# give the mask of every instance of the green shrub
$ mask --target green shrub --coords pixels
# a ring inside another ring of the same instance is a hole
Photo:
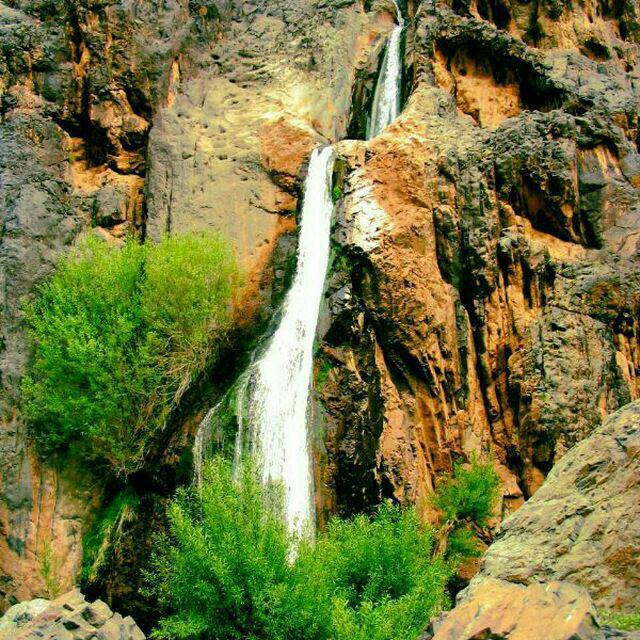
[[[446,603],[445,586],[450,572],[442,560],[429,561],[433,545],[433,533],[421,525],[414,510],[384,505],[374,517],[359,516],[350,521],[332,520],[325,533],[319,533],[315,544],[302,540],[293,559],[290,555],[292,541],[285,526],[279,491],[265,492],[247,466],[234,478],[228,463],[217,458],[206,466],[200,491],[180,491],[169,510],[170,534],[160,541],[150,582],[169,612],[153,635],[157,638],[175,638],[281,640],[415,640],[431,616]]]
[[[159,552],[154,560],[155,570],[150,579],[161,603],[175,612],[162,620],[153,637],[171,639],[194,638],[218,638],[222,639],[269,638],[270,612],[273,602],[279,598],[289,570],[287,562],[290,545],[279,491],[273,491],[267,497],[248,465],[234,478],[229,464],[218,458],[203,468],[202,486],[199,491],[180,491],[168,510],[170,537],[159,541]]]
[[[602,624],[618,629],[626,631],[635,631],[640,630],[640,611],[630,614],[625,614],[618,612],[608,611],[599,612],[599,617]]]
[[[85,458],[103,463],[122,476],[139,469],[152,436],[157,433],[195,375],[201,372],[208,357],[213,356],[229,322],[230,304],[238,273],[232,252],[219,236],[182,236],[165,239],[157,245],[139,245],[131,239],[121,248],[112,247],[92,237],[81,243],[70,255],[61,261],[52,279],[41,287],[35,300],[24,309],[34,348],[32,363],[23,383],[24,412],[40,450],[46,455],[73,446]]]
[[[438,555],[444,555],[453,563],[461,562],[465,559],[479,554],[476,531],[485,527],[493,514],[500,487],[500,479],[491,462],[481,463],[474,455],[469,465],[455,463],[453,476],[446,476],[440,481],[432,498],[432,503],[440,512],[439,542]]]
[[[91,527],[83,537],[83,563],[81,577],[83,583],[95,582],[99,576],[100,571],[108,565],[112,553],[117,550],[121,542],[125,527],[129,523],[135,519],[140,502],[140,498],[130,490],[125,490],[118,494],[106,505],[101,509]]]
[[[350,520],[332,519],[325,533],[320,534],[315,545],[303,544],[293,568],[287,599],[292,624],[288,634],[284,632],[280,636],[330,640],[415,640],[423,630],[430,616],[446,604],[445,588],[450,572],[443,562],[430,560],[434,542],[432,531],[421,524],[414,509],[383,504],[372,519],[362,514]]]
[[[461,463],[455,463],[453,475],[443,478],[437,487],[433,500],[435,506],[441,511],[443,520],[458,524],[471,523],[484,528],[492,515],[497,497],[497,489],[500,484],[499,476],[491,464],[483,464],[475,456],[467,467]]]

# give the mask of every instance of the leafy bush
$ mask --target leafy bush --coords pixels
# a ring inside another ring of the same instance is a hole
[[[455,561],[478,554],[477,538],[474,531],[486,527],[493,513],[498,494],[500,479],[492,463],[483,464],[474,455],[469,465],[455,463],[453,475],[444,477],[438,485],[432,499],[433,504],[440,512],[440,552]]]
[[[118,494],[105,506],[101,509],[94,523],[83,537],[83,563],[81,575],[82,583],[90,583],[96,581],[101,570],[107,566],[111,558],[111,554],[119,548],[126,525],[135,519],[140,502],[140,498],[132,491],[127,489]]]
[[[229,464],[219,459],[207,465],[203,471],[202,488],[198,491],[180,491],[168,511],[171,537],[160,542],[161,550],[155,560],[155,573],[152,577],[160,602],[176,612],[162,620],[154,637],[171,639],[186,638],[269,638],[270,610],[273,601],[278,599],[288,572],[289,537],[284,519],[282,501],[277,490],[265,495],[250,467],[243,468],[239,478],[234,478]]]
[[[640,611],[636,611],[635,613],[627,614],[611,611],[600,611],[599,616],[602,624],[625,631],[636,631],[640,630]]]
[[[421,524],[414,509],[382,504],[373,519],[361,514],[350,520],[333,519],[314,546],[307,543],[300,548],[297,560],[293,567],[287,598],[290,614],[287,619],[296,621],[281,636],[329,640],[415,640],[423,629],[431,614],[446,605],[445,586],[450,574],[448,567],[440,560],[430,561],[434,541],[433,532]]]
[[[350,521],[332,520],[326,533],[319,533],[315,545],[302,541],[293,560],[290,555],[293,542],[284,524],[281,494],[276,490],[265,491],[247,466],[234,478],[228,463],[219,458],[206,465],[201,489],[180,492],[169,509],[170,533],[160,543],[150,579],[163,604],[169,612],[153,635],[157,638],[182,638],[280,640],[410,640],[417,638],[431,615],[446,603],[445,587],[450,571],[442,560],[429,561],[433,545],[433,533],[421,525],[414,510],[384,505],[374,517],[359,516]]]
[[[499,477],[492,464],[483,464],[474,456],[468,466],[458,462],[454,466],[453,476],[446,477],[440,482],[434,495],[434,504],[441,511],[444,520],[459,523],[474,523],[480,527],[486,526],[489,519],[492,515],[497,496],[496,491],[500,483]]]
[[[35,301],[25,306],[25,315],[35,347],[29,373],[23,382],[24,412],[41,451],[48,454],[73,445],[85,458],[107,463],[110,469],[123,476],[140,468],[151,436],[163,427],[166,418],[196,374],[200,373],[228,328],[231,298],[237,281],[237,268],[232,252],[219,236],[183,236],[165,239],[157,245],[140,245],[131,240],[119,249],[92,238],[87,239],[60,263],[53,278],[41,287]]]

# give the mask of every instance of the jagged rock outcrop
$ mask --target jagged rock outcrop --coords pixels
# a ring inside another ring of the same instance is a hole
[[[108,606],[99,599],[89,604],[79,590],[73,590],[50,601],[42,599],[38,599],[18,604],[8,610],[0,620],[0,640],[34,640],[39,639],[62,640],[145,640],[145,635],[129,616],[123,618],[120,614],[112,612]]]
[[[616,412],[588,437],[569,451],[555,466],[538,492],[519,510],[505,521],[483,559],[480,575],[525,584],[555,580],[570,581],[586,588],[599,608],[636,611],[640,597],[640,402],[635,402]]]
[[[640,402],[634,402],[616,412],[588,437],[567,452],[550,473],[541,488],[515,513],[506,519],[484,556],[479,573],[458,597],[455,608],[432,621],[425,636],[430,640],[461,640],[485,637],[510,639],[565,638],[599,639],[610,638],[636,638],[639,634],[599,626],[596,610],[635,612],[640,600],[639,566],[640,550]]]
[[[316,368],[317,395],[326,428],[326,451],[320,457],[321,476],[326,485],[324,508],[350,514],[387,496],[424,504],[439,474],[450,468],[452,460],[478,450],[493,451],[504,480],[504,515],[534,493],[564,452],[591,432],[608,413],[638,397],[638,254],[639,192],[637,44],[630,36],[610,36],[618,51],[607,64],[576,53],[527,45],[516,33],[459,7],[424,2],[407,38],[407,64],[413,71],[411,96],[400,118],[380,137],[368,143],[344,142],[339,147],[345,167],[335,232],[336,258],[329,283],[327,316],[322,323],[323,341]]]
[[[632,640],[636,634],[599,627],[595,608],[586,591],[570,583],[554,582],[524,586],[490,578],[475,581],[460,596],[455,608],[431,622],[422,640],[478,640],[483,639],[506,640],[604,640],[617,637]]]

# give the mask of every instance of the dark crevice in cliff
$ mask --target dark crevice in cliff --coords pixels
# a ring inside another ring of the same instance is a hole
[[[379,76],[384,54],[384,47],[377,57],[377,63],[375,71],[365,67],[357,70],[354,84],[352,90],[350,107],[349,124],[347,130],[347,139],[362,140],[366,139],[367,129],[374,97],[376,81]]]

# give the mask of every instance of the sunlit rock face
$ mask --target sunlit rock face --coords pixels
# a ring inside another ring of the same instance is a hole
[[[496,540],[489,549],[482,563],[481,575],[526,584],[556,580],[567,580],[580,585],[588,591],[596,605],[604,610],[636,611],[640,588],[637,578],[640,567],[638,552],[640,545],[640,403],[635,401],[613,414],[589,436],[569,451],[552,470],[543,486],[524,506],[504,522]]]
[[[548,6],[423,3],[407,32],[405,67],[413,72],[404,93],[410,94],[399,119],[371,142],[339,145],[346,166],[334,237],[340,251],[329,280],[328,301],[316,371],[317,395],[326,425],[326,448],[318,461],[326,491],[321,509],[352,513],[387,497],[424,505],[438,475],[474,451],[492,451],[504,482],[503,516],[535,492],[565,451],[588,435],[607,414],[638,396],[638,181],[638,64],[637,13],[631,5],[615,17],[599,6],[560,7],[556,16]],[[607,38],[608,60],[595,59],[579,43],[590,37],[585,30]],[[534,41],[517,27],[536,10],[546,35]]]

